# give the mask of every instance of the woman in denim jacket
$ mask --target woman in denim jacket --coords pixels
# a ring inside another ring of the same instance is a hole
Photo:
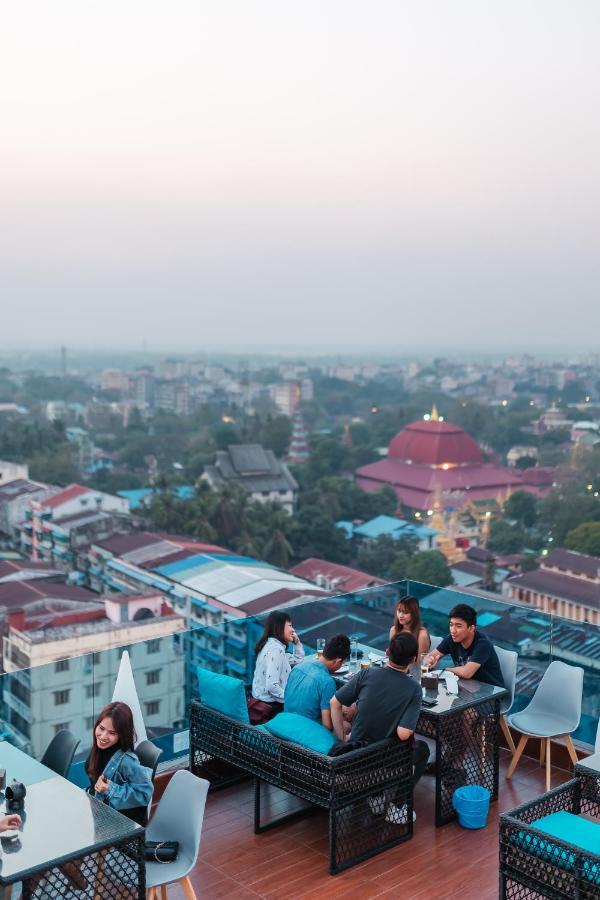
[[[146,812],[153,793],[150,769],[142,766],[134,752],[135,735],[132,712],[127,704],[120,702],[114,702],[107,705],[100,713],[94,726],[92,750],[86,762],[86,770],[91,782],[90,791],[98,799],[144,825],[146,818]]]

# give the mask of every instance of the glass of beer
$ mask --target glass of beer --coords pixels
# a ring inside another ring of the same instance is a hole
[[[325,647],[325,643],[326,643],[324,638],[318,638],[316,642],[317,650],[317,656],[319,659],[322,655]]]

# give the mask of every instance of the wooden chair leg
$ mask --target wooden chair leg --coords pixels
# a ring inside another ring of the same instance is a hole
[[[572,762],[574,766],[578,764],[578,757],[570,735],[564,735],[563,737],[570,757]]]
[[[545,753],[546,765],[546,792],[550,791],[551,781],[551,743],[550,738],[545,739],[546,747]]]
[[[157,894],[156,893],[156,889],[153,887],[150,888],[149,889],[148,887],[146,900],[158,900]]]
[[[500,725],[504,736],[512,756],[515,752],[515,745],[508,724],[504,715],[500,715]]]
[[[168,896],[167,885],[161,885],[161,900],[168,900]]]
[[[522,734],[518,745],[506,774],[507,779],[511,778],[523,752],[530,736]]]
[[[545,761],[546,739],[540,737],[540,747],[539,762],[540,766],[543,766]]]
[[[186,900],[197,900],[196,894],[190,880],[188,876],[184,877],[177,882],[181,885]]]

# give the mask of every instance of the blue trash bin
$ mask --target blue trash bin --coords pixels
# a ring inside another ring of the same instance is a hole
[[[463,828],[474,829],[486,827],[491,795],[489,790],[479,785],[466,785],[455,790],[452,799],[452,804],[458,816],[459,823]]]

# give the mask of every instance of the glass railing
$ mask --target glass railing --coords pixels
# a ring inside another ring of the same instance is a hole
[[[148,736],[162,749],[161,767],[172,766],[188,755],[187,710],[190,698],[197,694],[196,666],[227,674],[251,684],[256,644],[267,614],[248,618],[225,617],[221,623],[208,625],[190,620],[187,631],[27,669],[27,655],[5,639],[4,654],[6,672],[0,678],[0,738],[11,742],[39,759],[57,730],[68,728],[81,740],[70,776],[78,784],[88,784],[83,765],[90,749],[94,722],[103,706],[111,700],[123,649],[128,650]],[[476,608],[479,626],[497,646],[517,651],[519,660],[514,710],[521,708],[529,701],[549,663],[556,658],[584,668],[583,716],[574,738],[588,747],[594,744],[600,706],[600,627],[576,623],[532,609],[451,589],[442,589],[420,583],[405,581],[287,607],[307,653],[315,653],[317,640],[342,632],[356,639],[359,645],[383,651],[387,647],[394,606],[399,598],[411,593],[419,598],[423,621],[432,635],[446,635],[450,608],[462,601]]]

